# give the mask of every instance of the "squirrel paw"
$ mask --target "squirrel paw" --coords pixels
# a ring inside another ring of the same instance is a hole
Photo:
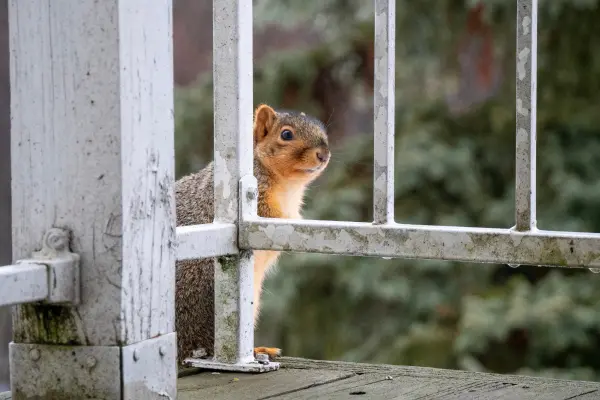
[[[266,354],[268,355],[270,360],[272,361],[276,358],[280,357],[282,353],[281,349],[277,348],[263,347],[255,347],[254,350],[254,356],[259,353]]]

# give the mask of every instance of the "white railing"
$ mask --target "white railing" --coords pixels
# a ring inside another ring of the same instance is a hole
[[[234,189],[241,181],[238,239],[238,275],[226,276],[221,272],[216,272],[216,298],[219,290],[236,291],[239,297],[226,306],[215,310],[217,321],[239,317],[239,335],[223,331],[227,328],[216,323],[215,361],[190,360],[192,365],[231,368],[234,363],[237,368],[251,358],[253,339],[250,323],[252,283],[247,277],[251,268],[251,257],[247,250],[273,250],[366,256],[453,260],[457,261],[502,264],[600,268],[600,233],[559,232],[540,230],[536,228],[535,195],[537,13],[537,0],[517,0],[517,40],[516,109],[517,115],[515,225],[509,229],[434,226],[401,224],[394,221],[394,122],[395,0],[375,0],[374,171],[374,223],[275,219],[258,217],[256,209],[257,186],[251,170],[251,138],[252,92],[250,64],[252,45],[241,41],[250,36],[251,9],[238,0],[221,1],[215,9],[214,29],[215,119],[215,187],[227,188],[215,191],[215,206],[218,213],[214,224],[178,228],[178,237],[185,237],[184,246],[178,254],[178,259],[231,254],[230,241],[238,214],[238,192]],[[238,349],[238,357],[235,361],[222,358],[217,348],[225,346]],[[206,251],[198,247],[192,251],[191,243],[214,243]]]
[[[16,398],[82,397],[137,399],[142,398],[176,398],[176,340],[174,330],[174,260],[220,256],[215,269],[215,297],[230,293],[224,302],[215,301],[215,339],[213,360],[188,360],[195,366],[228,370],[273,370],[278,364],[257,364],[253,356],[252,279],[253,249],[264,249],[384,257],[398,257],[496,263],[600,268],[600,234],[537,230],[535,210],[535,133],[537,30],[537,0],[517,0],[517,28],[516,225],[511,229],[496,229],[398,224],[394,219],[394,82],[395,0],[375,0],[374,193],[374,223],[271,219],[257,217],[257,181],[252,175],[252,2],[240,0],[222,0],[213,4],[214,39],[215,223],[175,228],[174,184],[172,33],[171,0],[57,1],[13,0],[9,2],[11,62],[13,253],[18,264],[0,269],[0,304],[33,303],[15,307],[14,343],[10,345],[12,391]],[[53,231],[60,240],[48,240]]]

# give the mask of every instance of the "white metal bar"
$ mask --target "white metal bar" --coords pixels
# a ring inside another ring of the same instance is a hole
[[[390,223],[394,221],[394,173],[395,85],[395,0],[375,0],[374,79],[374,171],[373,198],[374,223],[379,224]]]
[[[215,222],[234,223],[238,221],[238,200],[239,182],[242,176],[252,174],[253,153],[252,116],[253,89],[252,62],[252,3],[244,0],[221,0],[213,4],[213,56],[214,100],[214,194]]]
[[[212,224],[207,224],[184,226],[180,226],[176,228],[177,240],[177,260],[184,260],[213,257],[227,255],[238,254],[237,239],[237,226],[234,224],[224,224],[214,223]]]
[[[516,229],[520,231],[527,231],[536,228],[536,96],[537,74],[537,22],[538,0],[517,0],[517,49],[516,72],[516,164],[515,199]]]
[[[47,266],[39,264],[22,264],[18,265],[0,266],[0,306],[5,306],[38,301],[46,299],[49,291]]]
[[[215,223],[237,223],[239,219],[239,185],[241,177],[253,174],[253,157],[252,108],[253,104],[252,81],[252,40],[252,2],[244,0],[223,0],[213,2],[213,47],[215,160],[214,187]],[[219,257],[215,265],[215,325],[214,358],[216,362],[233,365],[253,362],[254,328],[252,314],[253,288],[253,251],[244,251],[236,255]]]
[[[45,353],[34,362],[39,371],[55,370],[59,379],[33,379],[30,370],[12,361],[11,376],[13,387],[24,398],[48,398],[57,393],[66,398],[110,398],[176,397],[175,365],[166,363],[120,362],[127,346],[137,346],[139,359],[144,361],[147,348],[142,342],[158,337],[166,338],[162,351],[170,355],[176,351],[174,332],[175,243],[176,239],[174,180],[172,0],[79,0],[74,2],[23,0],[9,0],[11,102],[13,260],[28,258],[39,246],[44,233],[53,226],[68,226],[81,263],[81,304],[74,306],[48,309],[46,304],[18,306],[15,310],[14,342],[10,349],[14,360],[27,356],[31,346]],[[70,355],[75,348],[90,357],[89,368],[99,365],[86,379],[77,379],[81,365]],[[117,369],[103,370],[105,361]],[[144,376],[134,382],[126,380],[132,376]]]
[[[307,220],[294,220],[255,218],[241,221],[240,247],[246,249],[256,249],[367,256],[449,260],[467,262],[517,264],[572,267],[600,267],[600,234],[588,233],[542,231],[519,232],[515,230],[479,228],[392,224],[378,226],[366,223]]]

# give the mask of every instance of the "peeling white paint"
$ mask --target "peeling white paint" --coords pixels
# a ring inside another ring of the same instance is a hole
[[[242,178],[253,176],[253,141],[252,126],[253,122],[252,57],[252,2],[240,0],[221,0],[213,2],[213,50],[215,162],[214,166],[215,186],[214,198],[215,212],[215,222],[233,224],[235,228],[235,239],[237,239],[237,225],[240,215],[241,205],[249,200],[239,196]],[[252,312],[253,292],[253,251],[237,252],[236,248],[235,254],[217,260],[215,264],[215,326],[214,359],[210,361],[227,368],[253,361],[254,329]],[[230,242],[231,237],[227,236],[219,245],[211,248],[216,252],[237,247],[237,240]],[[232,232],[220,229],[216,235],[228,235]],[[255,199],[249,201],[250,208],[256,210]]]
[[[498,229],[394,224],[378,225],[367,223],[307,220],[292,220],[259,218],[241,221],[240,248],[253,249],[304,252],[362,256],[438,259],[469,262],[537,265],[572,267],[600,267],[600,234],[587,234],[571,232],[558,232],[537,230],[526,232],[518,232],[512,229]]]
[[[517,21],[521,21],[522,29],[517,29],[517,54],[516,109],[516,151],[515,206],[515,229],[519,231],[528,231],[536,227],[536,127],[536,113],[537,51],[537,0],[517,0]]]
[[[529,115],[529,111],[527,108],[523,107],[523,101],[520,99],[516,99],[516,101],[517,113],[523,116],[527,116]]]
[[[530,51],[529,48],[524,48],[526,49],[521,50],[518,55],[518,64],[517,68],[519,80],[524,80],[527,74],[526,67],[527,62]]]
[[[527,15],[522,19],[522,22],[523,36],[528,35],[530,31],[531,22],[531,18]]]
[[[395,25],[395,0],[375,0],[375,28],[374,51],[374,168],[373,202],[374,222],[382,224],[394,221],[394,172],[395,118],[395,38],[396,34]]]

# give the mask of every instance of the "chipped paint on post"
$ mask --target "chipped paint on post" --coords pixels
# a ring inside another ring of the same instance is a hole
[[[215,222],[235,223],[238,219],[238,185],[241,177],[252,173],[253,154],[252,115],[253,100],[252,85],[253,74],[252,59],[252,3],[244,0],[221,0],[213,3],[213,63],[214,95],[214,189]]]
[[[390,223],[394,221],[394,173],[395,85],[395,0],[375,0],[375,35],[374,78],[374,175],[373,198],[374,222],[378,224]]]
[[[536,90],[537,68],[537,0],[517,0],[517,46],[516,69],[516,164],[515,199],[516,229],[520,231],[527,231],[536,228]]]
[[[253,218],[257,217],[257,208],[259,193],[257,179],[252,175],[244,175],[240,181],[240,220],[243,220],[247,218]]]
[[[499,229],[392,224],[381,226],[367,223],[330,221],[269,219],[259,218],[245,219],[241,224],[240,248],[249,249],[269,249],[273,250],[363,256],[433,259],[485,263],[525,264],[532,265],[573,267],[600,267],[600,234],[544,231],[523,232],[507,229]]]
[[[254,360],[253,354],[254,328],[252,317],[252,303],[253,295],[252,284],[254,259],[251,251],[241,251],[238,255],[220,256],[215,266],[215,322],[214,359],[220,362],[231,364],[250,362]]]
[[[241,176],[253,175],[252,90],[252,3],[244,0],[223,0],[213,3],[213,48],[215,152],[214,198],[216,223],[238,223],[240,208],[239,188]],[[253,270],[254,260],[252,251],[243,251],[238,254],[218,257],[215,263],[215,322],[214,361],[229,365],[253,362],[254,325],[252,317],[253,283]],[[237,228],[235,234],[237,248]]]

